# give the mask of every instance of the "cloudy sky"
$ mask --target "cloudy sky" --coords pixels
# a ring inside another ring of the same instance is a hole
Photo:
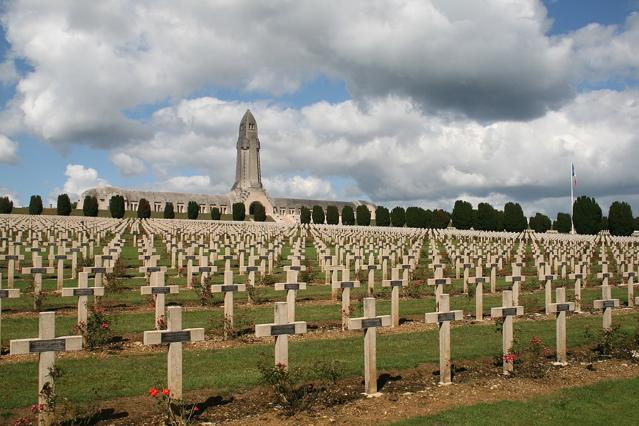
[[[98,185],[205,193],[225,193],[233,183],[238,122],[248,107],[259,121],[263,180],[271,195],[344,199],[366,199],[391,207],[397,204],[450,209],[457,197],[476,203],[485,199],[500,207],[508,200],[520,201],[529,215],[539,211],[552,215],[569,209],[570,163],[575,162],[578,180],[577,194],[595,195],[605,209],[613,199],[628,200],[639,214],[639,2],[635,0],[451,0],[195,1],[41,1],[2,1],[0,37],[0,191],[24,205],[35,192],[52,202],[61,191],[77,198],[84,189]]]

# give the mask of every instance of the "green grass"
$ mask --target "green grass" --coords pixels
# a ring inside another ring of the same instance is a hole
[[[589,425],[636,425],[639,414],[639,406],[636,402],[636,396],[639,391],[639,377],[634,379],[605,381],[593,385],[567,390],[522,402],[504,401],[488,404],[483,403],[470,406],[459,407],[430,416],[417,417],[396,423],[396,426],[431,425],[550,425],[568,424]]]
[[[116,353],[105,355],[92,355],[78,359],[64,359],[57,362],[66,374],[57,382],[59,394],[74,401],[83,401],[92,398],[94,387],[102,399],[143,394],[150,386],[165,384],[166,352],[152,354],[125,355]],[[259,375],[256,365],[259,358],[264,355],[272,359],[273,345],[271,339],[265,339],[265,343],[217,350],[185,350],[184,355],[184,389],[214,388],[221,393],[245,389],[258,383]],[[423,363],[438,363],[437,331],[378,335],[378,370],[398,370],[414,368]],[[347,376],[361,375],[363,368],[363,340],[361,334],[356,334],[351,338],[290,342],[289,357],[292,367],[312,365],[316,361],[337,360],[342,362]],[[4,364],[0,370],[0,409],[8,409],[30,405],[35,401],[37,385],[36,364],[34,360]],[[451,339],[453,359],[458,363],[468,360],[493,356],[501,352],[501,336],[493,325],[483,326],[466,325],[453,328]],[[516,324],[515,334],[517,339],[525,342],[538,335],[549,347],[554,347],[555,321],[521,321]],[[584,331],[588,327],[601,328],[601,317],[571,317],[568,321],[568,349],[589,343]],[[615,322],[621,324],[624,331],[635,331],[638,313],[615,317]],[[185,326],[191,325],[193,313],[185,313]]]

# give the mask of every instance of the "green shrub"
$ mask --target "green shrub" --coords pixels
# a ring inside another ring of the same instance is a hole
[[[239,202],[238,203],[234,203],[232,206],[232,216],[234,221],[244,221],[246,215],[245,206],[243,203]]]
[[[42,200],[40,195],[32,195],[30,199],[29,210],[28,210],[30,215],[39,215],[43,212],[43,207]]]
[[[197,202],[195,201],[189,201],[187,207],[187,215],[188,219],[193,220],[197,219],[199,214],[199,206]]]

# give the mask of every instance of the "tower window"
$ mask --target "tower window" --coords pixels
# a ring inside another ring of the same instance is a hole
[[[249,123],[248,126],[249,130],[254,130],[255,124],[253,123]]]

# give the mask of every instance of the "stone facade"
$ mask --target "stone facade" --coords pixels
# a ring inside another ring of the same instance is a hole
[[[231,213],[232,205],[237,202],[244,203],[247,213],[251,212],[251,204],[260,203],[265,207],[266,213],[277,221],[290,222],[299,222],[300,212],[303,206],[310,208],[316,205],[321,206],[325,212],[328,206],[333,205],[337,207],[340,212],[344,206],[351,205],[355,211],[358,205],[365,205],[371,213],[371,219],[375,218],[375,205],[365,201],[357,201],[351,202],[343,201],[298,199],[286,198],[272,198],[262,186],[260,158],[260,142],[258,136],[257,123],[251,112],[247,110],[240,123],[239,134],[236,148],[237,152],[235,181],[229,193],[222,195],[196,194],[188,193],[141,191],[124,189],[107,186],[90,189],[84,192],[78,204],[78,208],[82,208],[84,198],[88,195],[95,196],[98,200],[99,209],[104,210],[108,209],[110,198],[115,195],[122,195],[125,201],[125,209],[133,211],[137,210],[140,199],[148,199],[152,212],[163,212],[166,204],[172,201],[176,213],[186,213],[189,201],[196,201],[200,207],[200,213],[204,214],[209,213],[213,207],[217,207],[223,215]]]

